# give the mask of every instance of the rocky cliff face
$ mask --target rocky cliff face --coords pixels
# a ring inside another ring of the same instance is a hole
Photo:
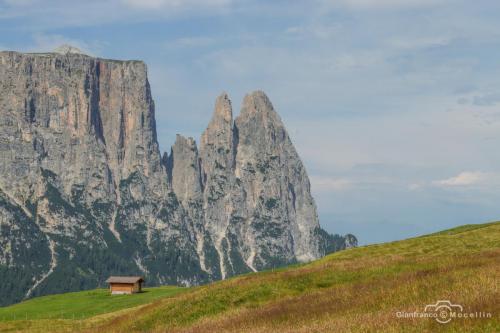
[[[0,302],[5,304],[35,295],[101,286],[109,274],[144,274],[149,284],[170,283],[188,285],[197,284],[238,274],[322,257],[331,243],[320,228],[307,174],[278,115],[264,92],[255,92],[245,97],[240,115],[233,122],[232,105],[226,93],[217,98],[214,114],[197,147],[195,140],[178,135],[170,153],[161,158],[156,136],[154,108],[144,63],[137,61],[119,61],[94,58],[74,52],[39,54],[0,52],[0,259],[1,295],[9,295]]]

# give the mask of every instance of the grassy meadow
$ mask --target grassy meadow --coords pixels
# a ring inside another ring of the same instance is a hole
[[[185,288],[171,286],[151,288],[144,288],[142,293],[134,295],[110,295],[109,289],[99,289],[86,291],[52,295],[39,297],[7,307],[0,307],[0,321],[7,321],[15,319],[28,319],[32,320],[43,319],[82,319],[144,304],[165,297],[175,295],[188,289]]]
[[[122,332],[355,332],[499,332],[500,293],[498,289],[500,278],[500,222],[479,225],[468,225],[430,235],[389,243],[367,246],[338,252],[311,263],[289,267],[278,270],[249,274],[203,286],[188,289],[172,288],[152,288],[151,295],[147,293],[129,296],[109,296],[102,290],[41,297],[8,307],[0,308],[0,331],[46,331],[49,326],[51,331]],[[439,324],[432,318],[397,318],[397,311],[423,311],[426,304],[433,304],[440,299],[464,306],[464,312],[491,312],[492,318],[456,318],[447,324]],[[22,319],[23,312],[45,313],[49,319]],[[75,311],[84,313],[85,317],[71,318],[66,316]],[[58,314],[61,303],[66,310]],[[15,313],[20,315],[14,319],[8,317]],[[155,289],[166,293],[160,296]]]

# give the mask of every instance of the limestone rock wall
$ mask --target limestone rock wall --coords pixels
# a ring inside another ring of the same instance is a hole
[[[231,101],[225,92],[217,98],[213,116],[198,145],[194,139],[178,135],[170,153],[161,157],[157,140],[154,107],[145,64],[139,61],[118,61],[90,57],[76,52],[37,54],[0,52],[0,277],[11,284],[21,276],[27,277],[0,304],[6,304],[36,295],[95,287],[103,284],[109,274],[144,274],[149,285],[169,283],[184,285],[198,284],[242,273],[320,258],[327,249],[324,233],[320,228],[307,174],[279,116],[266,95],[259,91],[246,95],[239,115],[234,121]],[[351,238],[344,246],[353,246]]]

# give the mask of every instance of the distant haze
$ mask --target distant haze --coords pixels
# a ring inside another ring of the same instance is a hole
[[[56,0],[0,1],[0,49],[27,51],[48,51],[67,43],[86,53],[108,58],[144,60],[147,64],[156,108],[158,136],[162,151],[169,151],[177,132],[198,139],[212,115],[215,97],[226,90],[233,101],[241,101],[246,92],[258,89],[266,91],[287,127],[310,176],[322,226],[332,233],[354,233],[362,244],[400,239],[467,223],[479,223],[500,218],[500,63],[497,58],[500,51],[500,4],[496,1],[435,0],[417,1],[322,0],[302,1],[197,0],[109,0],[74,3]],[[233,105],[237,114],[240,105]]]

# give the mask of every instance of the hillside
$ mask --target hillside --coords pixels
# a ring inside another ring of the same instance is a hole
[[[101,289],[52,295],[37,297],[33,299],[10,306],[0,308],[0,321],[4,322],[15,319],[41,319],[66,318],[85,319],[90,317],[150,303],[158,299],[179,294],[190,289],[186,288],[171,286],[163,286],[165,287],[145,288],[142,293],[129,297],[126,295],[117,295],[111,296],[108,289]]]
[[[100,315],[77,320],[70,316],[72,306],[81,302],[67,302],[63,318],[55,310],[51,317],[56,319],[27,320],[18,317],[14,320],[8,318],[10,314],[47,309],[60,298],[69,299],[75,295],[82,296],[86,293],[68,294],[35,299],[0,310],[0,330],[46,331],[49,326],[51,330],[110,332],[142,332],[146,331],[171,332],[356,332],[364,331],[404,332],[434,332],[438,331],[459,332],[497,332],[500,328],[498,314],[500,309],[498,285],[500,276],[500,222],[464,226],[430,235],[406,240],[345,250],[305,265],[298,265],[273,271],[249,274],[199,287],[187,289],[176,295],[166,295],[145,305],[111,312],[112,305]],[[492,313],[492,318],[456,318],[447,324],[439,324],[432,318],[397,318],[396,312],[423,311],[426,304],[434,304],[439,300],[447,300],[463,306],[463,312],[477,312]],[[90,302],[95,309],[102,308],[100,299]],[[108,302],[121,302],[118,298],[102,296]],[[143,296],[129,296],[130,300]],[[75,307],[73,311],[82,311]]]

